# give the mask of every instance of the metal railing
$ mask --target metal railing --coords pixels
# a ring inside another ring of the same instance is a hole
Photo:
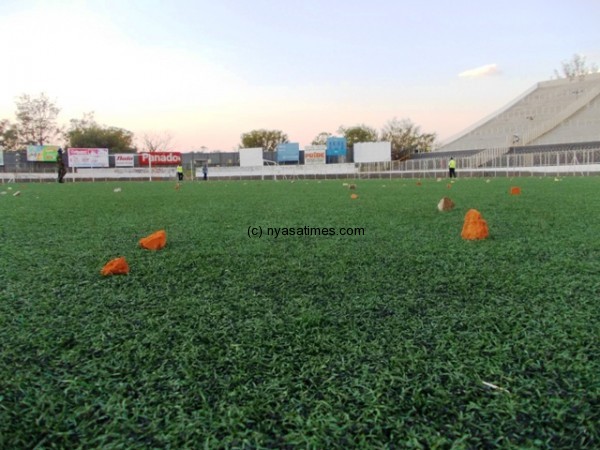
[[[506,176],[547,175],[573,174],[580,175],[600,174],[600,148],[579,150],[546,152],[519,154],[508,154],[506,148],[500,148],[488,152],[483,155],[479,154],[470,157],[456,158],[456,170],[459,176]],[[420,178],[436,178],[448,176],[448,158],[431,158],[405,161],[401,162],[365,163],[359,165],[358,176],[362,178],[392,178],[397,177]]]

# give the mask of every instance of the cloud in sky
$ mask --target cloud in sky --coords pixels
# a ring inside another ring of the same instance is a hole
[[[496,63],[490,64],[471,69],[462,72],[457,76],[464,78],[475,78],[491,76],[500,74],[501,72]]]

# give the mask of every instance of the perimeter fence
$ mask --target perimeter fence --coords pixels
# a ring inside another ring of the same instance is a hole
[[[439,178],[448,176],[448,155],[438,156],[431,154],[428,158],[422,157],[401,161],[361,163],[267,165],[252,167],[228,166],[209,166],[208,176],[210,180],[221,179],[227,180],[258,179],[262,180],[299,179],[316,179],[339,178],[344,179],[363,178]],[[507,148],[487,149],[479,152],[455,157],[458,177],[537,176],[592,175],[600,174],[600,147],[574,150],[526,152],[515,152]],[[176,179],[175,167],[133,167],[83,168],[70,168],[65,181],[139,180],[144,181],[169,180]],[[0,182],[21,181],[54,181],[56,177],[56,163],[26,162],[16,154],[4,152],[3,165],[0,165]],[[202,166],[199,161],[192,159],[184,160],[185,179],[203,179]]]

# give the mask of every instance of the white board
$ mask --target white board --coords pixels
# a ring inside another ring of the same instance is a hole
[[[243,148],[239,150],[240,158],[240,167],[248,167],[263,166],[263,148]]]
[[[387,162],[391,161],[391,142],[370,142],[366,143],[355,143],[353,147],[354,151],[354,162],[362,163],[377,162]]]
[[[115,161],[115,167],[134,167],[134,156],[136,156],[132,153],[125,153],[123,154],[116,154],[114,155]]]
[[[69,167],[85,168],[86,167],[92,168],[93,167],[109,167],[109,151],[105,148],[68,148],[68,163]]]

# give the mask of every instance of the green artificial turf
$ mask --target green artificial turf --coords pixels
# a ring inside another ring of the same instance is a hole
[[[600,177],[539,178],[442,180],[369,180],[186,182],[176,191],[174,182],[89,183],[0,185],[0,263],[0,448],[319,448],[600,448]],[[489,224],[490,239],[464,242],[460,235],[465,212],[477,208]],[[157,253],[140,249],[137,240],[161,228],[167,231],[168,245]],[[122,255],[132,268],[128,276],[101,277],[102,265]],[[355,236],[298,236],[308,228],[358,229]],[[456,202],[456,209],[442,214],[435,205],[444,195]],[[295,236],[268,236],[267,228],[294,229]],[[509,196],[510,186],[521,186],[521,196]],[[355,192],[342,185],[355,182]]]

